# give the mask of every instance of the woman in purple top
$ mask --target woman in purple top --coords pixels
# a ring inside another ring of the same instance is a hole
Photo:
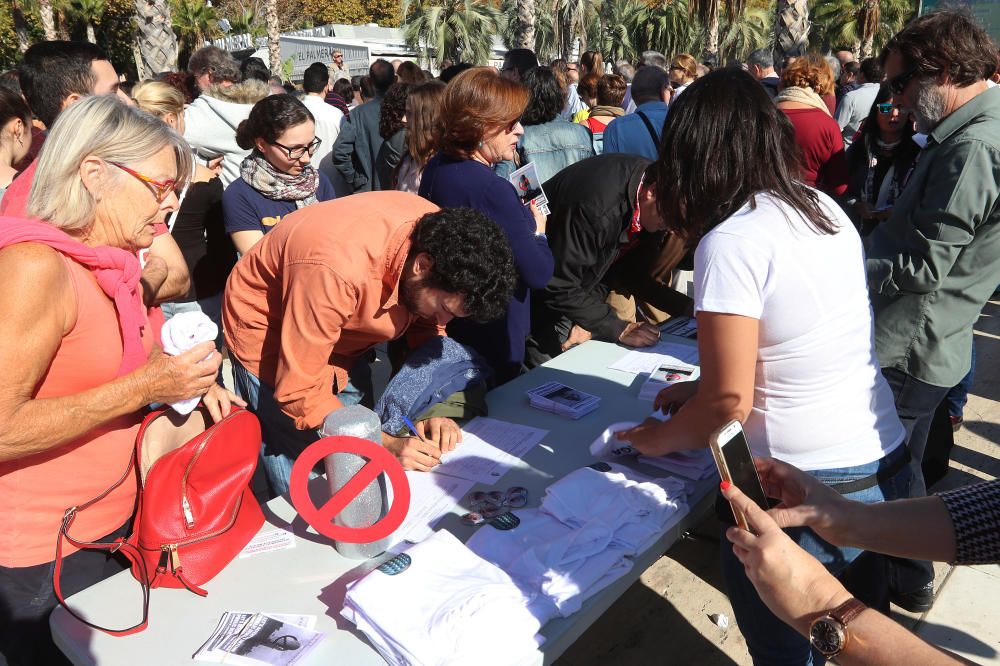
[[[498,385],[513,378],[522,372],[526,339],[530,330],[530,289],[544,289],[553,273],[554,261],[545,236],[545,218],[533,204],[523,205],[513,184],[493,173],[493,164],[513,159],[523,128],[519,122],[528,101],[528,92],[522,85],[502,78],[493,68],[473,68],[462,73],[448,84],[441,109],[444,131],[440,141],[440,151],[424,168],[419,194],[442,207],[469,207],[482,212],[503,229],[512,248],[520,279],[505,318],[487,325],[466,320],[453,320],[448,327],[449,335],[483,355],[492,366]]]

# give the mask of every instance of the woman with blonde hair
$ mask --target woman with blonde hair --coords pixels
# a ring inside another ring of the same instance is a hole
[[[220,327],[216,347],[221,350],[221,313],[222,295],[228,275],[236,261],[235,249],[224,227],[222,204],[224,188],[218,174],[221,157],[203,164],[195,160],[190,180],[180,196],[179,208],[168,219],[170,230],[184,257],[191,279],[189,293],[175,302],[163,304],[164,315],[167,319],[180,312],[196,310],[205,313]],[[132,97],[138,107],[158,117],[181,135],[184,131],[184,94],[173,86],[159,81],[145,81],[136,85],[132,92]]]
[[[418,193],[441,207],[467,207],[479,210],[502,228],[511,246],[520,279],[505,317],[487,325],[456,318],[448,326],[448,335],[479,352],[492,366],[497,384],[508,381],[522,373],[526,339],[530,329],[530,290],[545,288],[553,273],[554,261],[544,233],[546,219],[532,202],[523,202],[510,182],[494,173],[493,168],[499,162],[513,159],[524,130],[520,121],[528,102],[529,92],[522,84],[501,77],[495,68],[480,67],[463,71],[446,86],[441,107],[442,132],[439,142],[440,152],[426,164]]]
[[[58,116],[40,153],[24,219],[8,217],[0,228],[0,267],[6,279],[0,298],[0,364],[7,380],[0,385],[0,506],[5,522],[0,534],[0,653],[9,664],[60,663],[63,658],[51,640],[47,618],[55,603],[52,570],[59,531],[67,509],[89,502],[117,482],[134,453],[137,432],[148,405],[201,397],[214,421],[229,411],[231,402],[245,404],[214,382],[222,358],[209,341],[176,356],[165,356],[158,347],[159,332],[147,318],[136,251],[152,245],[155,226],[178,207],[175,189],[186,182],[192,166],[189,145],[160,119],[103,94],[79,100]],[[79,541],[111,542],[126,535],[138,492],[132,476],[87,510],[75,514],[70,534]],[[61,590],[67,597],[127,567],[120,555],[77,549],[64,542]]]
[[[774,100],[778,108],[785,113],[795,129],[795,136],[801,155],[804,182],[833,196],[840,196],[846,191],[849,179],[849,172],[842,134],[823,97],[833,92],[833,79],[829,64],[819,57],[813,55],[796,59],[783,71],[779,85],[779,94]]]
[[[671,87],[674,91],[673,100],[679,95],[692,83],[698,78],[699,73],[698,68],[699,64],[695,58],[689,54],[683,53],[674,57],[669,66],[668,71],[668,75]]]

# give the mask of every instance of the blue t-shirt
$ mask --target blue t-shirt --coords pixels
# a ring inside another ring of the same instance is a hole
[[[295,211],[297,207],[294,201],[274,200],[265,197],[241,177],[231,183],[225,190],[222,201],[225,231],[230,234],[241,231],[258,230],[266,233],[286,215]],[[316,195],[318,201],[327,201],[335,198],[335,192],[332,185],[325,175],[320,172],[318,189]]]

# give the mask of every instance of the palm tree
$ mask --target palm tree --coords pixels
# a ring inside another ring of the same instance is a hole
[[[516,43],[518,48],[534,49],[535,43],[535,0],[516,0],[517,39]]]
[[[772,24],[773,14],[770,10],[759,7],[753,7],[747,9],[743,15],[737,20],[724,20],[720,29],[719,47],[720,55],[719,63],[723,63],[732,58],[744,59],[751,51],[768,46],[773,39]]]
[[[814,47],[825,50],[841,44],[848,45],[863,58],[874,55],[917,11],[915,0],[816,0],[812,14],[816,31],[811,41]]]
[[[537,55],[540,62],[547,62],[557,55],[558,50],[555,45],[554,21],[551,12],[542,4],[535,1],[534,30],[534,45],[527,47],[533,49]],[[519,23],[517,13],[517,0],[502,0],[500,7],[500,37],[507,49],[519,48]]]
[[[50,41],[56,39],[56,34],[54,14],[51,0],[38,0],[39,12],[44,34],[45,40]]]
[[[96,37],[94,27],[95,23],[100,23],[101,18],[106,9],[106,4],[104,0],[70,0],[67,5],[70,15],[79,21],[85,24],[87,41],[91,43],[96,43]]]
[[[214,8],[210,7],[202,0],[171,0],[172,18],[173,26],[184,49],[190,52],[201,47],[208,36],[213,35],[217,32],[217,20]]]
[[[283,70],[280,55],[280,28],[278,19],[277,0],[265,0],[265,21],[269,58],[269,67],[274,74]]]
[[[256,13],[253,8],[247,8],[237,15],[229,19],[231,27],[231,33],[235,35],[247,34],[253,39],[266,35],[266,29],[261,26]]]
[[[634,41],[637,51],[652,50],[661,51],[669,57],[675,54],[693,52],[698,39],[699,33],[697,25],[691,20],[686,0],[676,0],[672,2],[664,2],[651,7],[647,6],[646,11],[636,19],[640,23],[636,26]]]
[[[712,61],[719,61],[719,54],[720,0],[689,0],[688,8],[692,16],[696,16],[698,20],[705,29],[705,38],[703,51],[705,60]],[[725,17],[730,25],[736,22],[746,10],[747,0],[728,0],[725,5]]]
[[[786,57],[804,55],[808,49],[810,26],[808,0],[777,0],[775,22],[775,57],[780,60]]]
[[[600,50],[608,62],[615,62],[619,60],[636,61],[638,54],[634,37],[639,34],[638,29],[642,24],[648,8],[641,0],[604,0],[598,9],[600,31],[591,42],[592,46]]]
[[[163,0],[135,0],[136,20],[136,48],[138,53],[137,68],[140,78],[157,75],[162,72],[177,69],[177,41],[172,26],[170,3]]]
[[[500,32],[502,21],[497,9],[478,0],[434,0],[442,4],[424,4],[419,0],[405,0],[403,6],[403,34],[407,45],[419,51],[423,60],[430,61],[432,51],[434,60],[438,66],[447,57],[457,62],[486,63],[492,50],[492,37]]]

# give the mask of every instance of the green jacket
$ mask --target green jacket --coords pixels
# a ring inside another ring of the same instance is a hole
[[[941,121],[932,132],[888,220],[875,228],[870,238],[866,266],[875,320],[875,347],[881,366],[895,368],[923,382],[944,388],[956,385],[970,368],[973,323],[1000,282],[1000,173],[1000,89],[987,89]]]

